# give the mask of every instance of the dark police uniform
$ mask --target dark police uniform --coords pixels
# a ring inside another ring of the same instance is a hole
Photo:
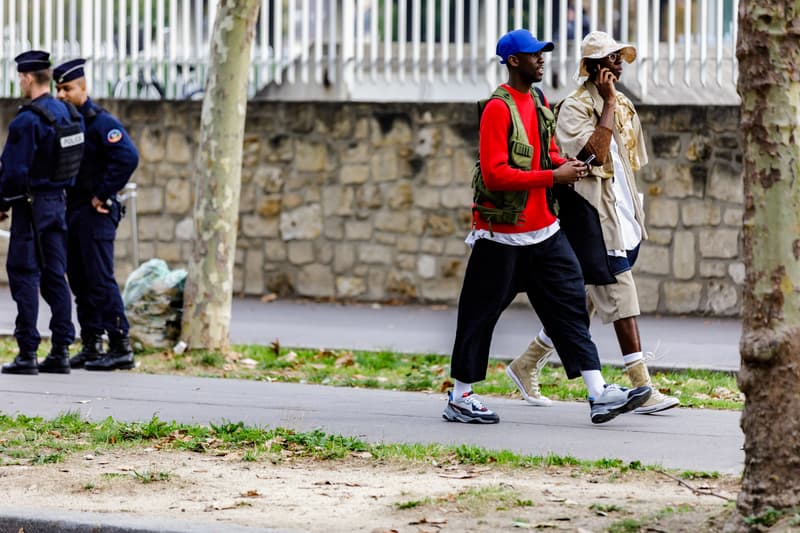
[[[84,349],[70,360],[72,368],[84,367],[88,370],[112,370],[118,368],[133,368],[134,362],[128,335],[129,327],[119,289],[114,273],[114,243],[117,227],[122,216],[120,203],[116,196],[128,181],[138,164],[138,152],[129,135],[118,119],[88,99],[79,109],[86,123],[86,142],[83,161],[74,187],[68,191],[67,203],[68,237],[68,275],[70,287],[75,296],[78,317]],[[86,60],[76,59],[54,68],[54,81],[59,85],[85,76],[83,66]],[[95,196],[110,213],[100,213],[91,205]],[[102,355],[102,333],[108,333],[109,349],[108,354]]]
[[[56,139],[56,128],[35,112],[24,106],[10,124],[6,144],[1,155],[0,194],[3,203],[0,210],[12,209],[12,218],[7,263],[7,270],[11,293],[18,310],[14,334],[20,351],[14,362],[3,366],[2,373],[37,374],[39,370],[36,353],[41,339],[37,326],[39,291],[52,310],[50,325],[53,347],[48,359],[65,360],[68,356],[68,347],[74,340],[74,329],[71,319],[70,293],[65,276],[67,257],[67,229],[65,217],[65,184],[51,181],[56,173],[53,163],[54,144]],[[50,69],[49,53],[32,51],[21,54],[15,58],[20,73]],[[62,127],[72,121],[67,107],[46,92],[31,102],[47,110]],[[59,372],[68,373],[67,367]]]

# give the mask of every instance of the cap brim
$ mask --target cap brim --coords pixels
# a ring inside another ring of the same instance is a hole
[[[544,51],[545,52],[550,52],[554,50],[554,42],[543,42],[539,41],[535,45],[528,47],[524,50],[520,50],[520,52],[525,53],[536,53]]]

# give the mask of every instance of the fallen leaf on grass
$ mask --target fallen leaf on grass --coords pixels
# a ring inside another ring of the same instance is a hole
[[[453,473],[444,473],[438,474],[439,477],[455,479],[466,479],[475,477],[474,473],[466,472],[455,472]]]
[[[416,521],[409,522],[409,525],[423,525],[427,524],[432,525],[442,525],[447,523],[447,520],[442,518],[430,518],[423,517]]]
[[[346,352],[336,359],[334,363],[336,367],[342,367],[353,366],[355,363],[352,352]]]
[[[362,485],[358,483],[354,482],[332,482],[328,480],[316,482],[315,481],[314,485],[323,485],[327,486],[334,485],[343,485],[349,487],[361,487]]]
[[[226,505],[219,505],[213,504],[209,505],[204,508],[204,512],[209,512],[223,510],[229,510],[236,509],[241,506],[236,503]]]
[[[366,451],[361,451],[359,452],[355,452],[351,453],[352,457],[366,459],[371,459],[373,456],[370,452]]]

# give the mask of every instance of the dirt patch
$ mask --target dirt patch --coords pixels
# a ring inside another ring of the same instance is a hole
[[[0,478],[6,502],[80,511],[127,513],[138,516],[161,516],[175,519],[323,532],[483,532],[533,530],[605,531],[614,524],[649,525],[657,531],[685,532],[718,531],[728,507],[723,499],[706,495],[699,496],[674,481],[654,472],[607,470],[589,472],[579,468],[513,469],[493,467],[439,467],[434,464],[377,461],[369,457],[323,462],[307,460],[245,461],[240,453],[222,456],[148,449],[142,450],[116,450],[96,455],[76,455],[59,464],[35,466],[0,466]],[[733,499],[739,488],[738,479],[727,477],[709,480],[693,480],[688,484]]]

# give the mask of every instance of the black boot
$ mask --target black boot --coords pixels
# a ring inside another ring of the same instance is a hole
[[[134,356],[129,337],[114,337],[110,338],[108,352],[100,358],[94,361],[85,362],[84,369],[94,371],[108,371],[118,369],[133,369],[135,366]]]
[[[103,356],[103,343],[102,336],[98,334],[88,336],[82,340],[82,346],[81,351],[69,360],[70,367],[74,369],[83,368],[86,362],[98,360]]]
[[[70,366],[68,346],[64,345],[53,345],[51,351],[45,359],[38,366],[39,373],[47,373],[70,374]]]
[[[3,365],[0,371],[5,374],[19,374],[34,375],[38,374],[37,354],[36,351],[20,351],[13,362]]]

